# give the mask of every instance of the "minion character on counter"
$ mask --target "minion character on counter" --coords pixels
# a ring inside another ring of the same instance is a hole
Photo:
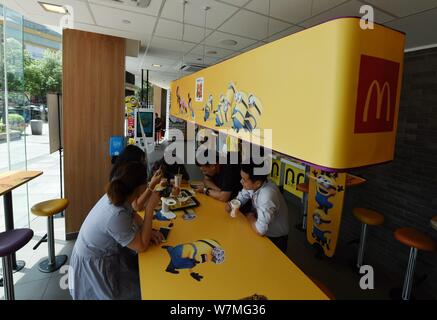
[[[207,102],[204,108],[203,107],[204,115],[204,119],[205,123],[209,119],[211,111],[213,108],[213,96],[210,94],[208,98]]]
[[[326,172],[322,172],[316,175],[316,201],[319,206],[318,208],[323,210],[326,214],[334,205],[330,202],[329,203],[329,198],[335,196],[338,191],[343,191],[343,186],[337,186],[335,179],[338,175],[334,173],[333,174]]]
[[[198,240],[191,243],[181,244],[174,247],[170,246],[162,246],[163,249],[166,249],[171,259],[165,271],[170,273],[179,274],[178,269],[189,269],[192,278],[198,281],[202,281],[203,276],[191,270],[198,264],[210,261],[216,264],[220,264],[224,262],[225,256],[225,251],[216,240],[204,239],[202,240]]]

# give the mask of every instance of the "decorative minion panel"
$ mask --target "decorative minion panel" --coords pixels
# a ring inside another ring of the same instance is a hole
[[[341,173],[325,172],[311,167],[309,183],[308,209],[307,226],[307,238],[310,244],[316,243],[322,247],[325,254],[330,257],[334,255],[338,238],[342,213],[344,195],[346,179],[346,173]]]
[[[216,130],[230,130],[229,134],[250,141],[253,134],[263,142],[263,133],[254,129],[272,129],[272,149],[281,153],[317,166],[337,170],[341,170],[385,162],[393,159],[403,66],[405,34],[376,24],[373,30],[361,30],[359,18],[340,18],[302,31],[252,50],[173,82],[171,86],[171,115]]]
[[[134,96],[126,96],[125,99],[125,116],[127,120],[127,132],[126,136],[129,138],[134,138],[135,132],[134,133],[135,121],[135,109],[139,108],[139,103],[137,98]]]

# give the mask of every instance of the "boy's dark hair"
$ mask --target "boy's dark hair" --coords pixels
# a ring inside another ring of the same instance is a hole
[[[142,185],[147,183],[147,168],[143,163],[139,162],[130,162],[116,168],[114,175],[111,180],[106,189],[107,194],[112,204],[119,206],[123,205],[126,201],[130,195],[132,195],[136,188]]]
[[[248,174],[251,181],[254,182],[259,181],[263,182],[267,180],[268,174],[264,175],[258,175],[254,174],[255,168],[262,168],[264,167],[264,163],[259,164],[255,164],[252,160],[249,163],[245,164],[241,164],[241,170],[247,174]]]
[[[132,161],[137,162],[143,161],[145,158],[145,152],[140,148],[134,145],[127,145],[124,149],[122,153],[119,155],[114,164],[111,170],[109,179],[111,180],[114,176],[115,172],[121,166],[127,163]]]

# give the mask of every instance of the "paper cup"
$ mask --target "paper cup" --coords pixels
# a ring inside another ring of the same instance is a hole
[[[231,217],[235,218],[236,217],[236,213],[240,206],[241,206],[241,202],[239,200],[235,199],[234,199],[230,201],[231,209],[232,207],[231,214],[230,212]]]

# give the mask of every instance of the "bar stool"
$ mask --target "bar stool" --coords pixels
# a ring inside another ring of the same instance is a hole
[[[435,242],[427,235],[413,228],[403,227],[405,228],[399,228],[395,230],[394,235],[395,239],[406,246],[410,247],[410,252],[408,264],[403,286],[402,293],[402,300],[409,300],[411,293],[415,266],[418,250],[429,251],[431,252],[436,250],[437,246]]]
[[[38,203],[31,208],[32,214],[39,216],[44,216],[48,218],[47,238],[48,246],[48,259],[46,259],[39,264],[39,271],[46,273],[50,273],[55,271],[59,269],[67,260],[67,255],[61,255],[55,256],[54,235],[53,217],[54,215],[63,211],[68,207],[69,201],[66,199],[54,199]]]
[[[30,229],[14,229],[0,233],[0,257],[2,257],[2,262],[3,272],[5,300],[15,300],[14,289],[13,277],[12,268],[12,254],[13,254],[24,246],[32,239],[33,235],[33,231]]]
[[[303,194],[302,200],[303,206],[303,212],[302,223],[295,226],[296,228],[297,229],[301,231],[305,231],[307,226],[307,219],[308,201],[307,201],[309,189],[309,184],[307,183],[301,183],[296,186],[297,190],[302,192]]]
[[[364,208],[353,208],[353,213],[356,218],[362,223],[362,227],[359,245],[358,257],[357,259],[356,266],[359,270],[363,264],[365,246],[366,240],[367,230],[367,226],[370,225],[375,226],[382,225],[384,221],[384,216],[381,214],[373,210]]]

